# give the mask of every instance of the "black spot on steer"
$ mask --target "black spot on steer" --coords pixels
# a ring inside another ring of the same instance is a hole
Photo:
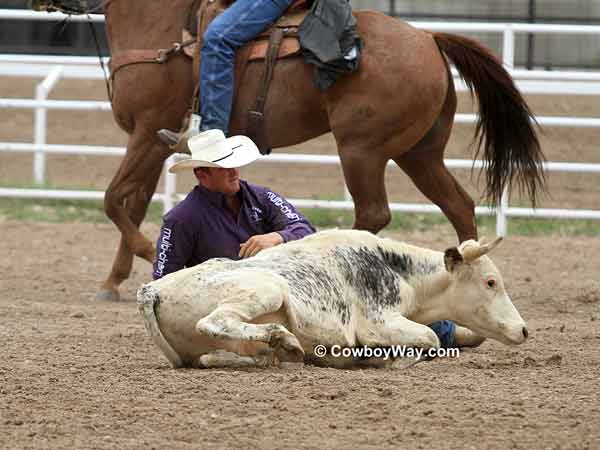
[[[380,247],[377,248],[377,249],[380,256],[384,263],[388,265],[390,269],[391,269],[397,273],[403,278],[406,279],[410,276],[414,274],[414,266],[412,258],[406,254],[401,254],[389,251]]]
[[[335,250],[335,259],[347,283],[356,290],[365,303],[367,317],[374,319],[385,309],[392,308],[401,302],[398,273],[385,261],[381,253],[364,247],[359,248]]]
[[[339,280],[333,279],[326,266],[322,266],[301,260],[300,257],[292,257],[286,262],[287,266],[278,269],[279,274],[286,279],[294,296],[304,302],[312,309],[316,311],[331,312],[337,316],[344,325],[350,322],[350,304],[347,303],[343,293],[343,286],[340,285]]]
[[[376,320],[383,310],[394,308],[402,302],[400,291],[401,280],[406,280],[413,276],[436,272],[441,269],[432,263],[416,262],[408,254],[398,253],[379,247],[372,249],[365,247],[335,250],[335,260],[347,283],[356,290],[365,303],[367,317],[372,320]]]
[[[440,271],[441,267],[437,264],[428,260],[415,262],[410,255],[402,253],[397,253],[378,247],[378,251],[385,263],[389,265],[392,270],[399,274],[402,278],[407,279],[412,276],[420,276],[434,273]]]

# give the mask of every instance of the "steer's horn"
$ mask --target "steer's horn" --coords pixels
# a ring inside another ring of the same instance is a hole
[[[462,253],[464,258],[465,262],[471,262],[482,256],[486,254],[496,247],[503,239],[501,236],[489,243],[476,246],[469,246],[464,249]]]

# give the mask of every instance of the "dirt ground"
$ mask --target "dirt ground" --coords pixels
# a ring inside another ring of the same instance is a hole
[[[135,289],[149,278],[149,264],[136,260],[133,277],[125,283],[121,303],[97,303],[92,298],[113,257],[118,235],[110,225],[0,222],[0,277],[3,295],[0,299],[2,355],[0,362],[0,448],[53,448],[159,448],[370,449],[600,449],[600,389],[597,384],[600,361],[600,286],[597,273],[600,266],[600,238],[510,238],[491,255],[501,271],[514,302],[528,324],[531,338],[518,348],[487,341],[478,349],[462,352],[459,358],[426,362],[406,371],[325,369],[308,366],[301,370],[172,370],[146,334],[135,304]],[[453,237],[418,233],[396,237],[441,250],[453,243]],[[148,235],[158,231],[154,225],[144,227]]]
[[[150,266],[137,260],[132,278],[123,284],[121,303],[98,303],[92,300],[112,261],[119,236],[113,225],[10,222],[0,218],[0,318],[0,336],[3,350],[0,362],[0,448],[41,448],[144,448],[387,449],[600,449],[600,389],[597,382],[600,363],[600,239],[559,236],[540,238],[510,237],[492,256],[501,271],[514,302],[529,325],[530,340],[516,348],[489,341],[455,359],[441,359],[419,365],[407,371],[322,369],[308,366],[301,370],[172,370],[146,335],[135,305],[135,290],[150,277]],[[341,197],[341,170],[314,166],[289,166],[261,163],[243,172],[249,180],[270,186],[288,197]],[[116,128],[109,113],[49,113],[48,143],[126,145],[126,136]],[[118,157],[53,156],[48,158],[47,180],[52,186],[104,189],[118,166]],[[549,160],[600,162],[599,130],[546,129],[541,139]],[[600,186],[595,175],[551,175],[551,196],[540,206],[598,208]],[[572,97],[530,97],[530,103],[537,114],[600,116],[600,104],[593,99]],[[5,187],[32,184],[32,156],[0,153],[0,179]],[[3,110],[0,125],[0,141],[32,142],[32,111]],[[105,99],[102,82],[60,82],[51,99]],[[399,170],[389,172],[387,184],[392,201],[424,201]],[[441,250],[455,243],[452,233],[396,233],[395,238]],[[35,80],[1,78],[0,97],[32,98]],[[470,157],[467,147],[472,127],[456,126],[447,157]],[[283,152],[335,153],[334,140],[328,135]],[[477,188],[466,171],[457,171],[459,178],[477,198]],[[191,178],[179,177],[179,192],[186,192],[192,184]],[[144,224],[145,234],[154,240],[159,228]],[[461,112],[471,111],[467,98],[461,98]]]

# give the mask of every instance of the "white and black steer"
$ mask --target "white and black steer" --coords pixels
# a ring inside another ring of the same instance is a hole
[[[138,305],[149,333],[173,366],[214,367],[251,365],[262,366],[313,361],[332,366],[347,367],[366,360],[352,357],[316,359],[313,353],[314,346],[373,347],[407,346],[421,348],[437,348],[440,344],[438,337],[426,324],[445,319],[453,321],[479,335],[510,344],[521,344],[528,336],[526,325],[505,290],[502,278],[497,268],[486,255],[501,239],[485,245],[471,240],[442,253],[378,237],[368,232],[353,230],[330,230],[262,251],[255,257],[238,261],[219,258],[171,274],[142,286],[137,293]]]

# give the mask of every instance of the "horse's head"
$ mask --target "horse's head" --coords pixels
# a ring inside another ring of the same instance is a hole
[[[102,13],[105,2],[105,0],[29,0],[29,8],[39,11],[49,11],[47,12],[59,11],[68,14],[79,14]]]

